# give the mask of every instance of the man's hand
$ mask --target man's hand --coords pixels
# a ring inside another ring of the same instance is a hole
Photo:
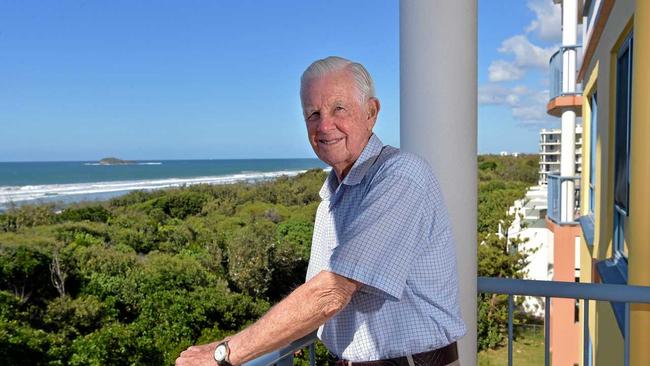
[[[359,282],[325,270],[321,272],[293,291],[289,296],[273,307],[259,320],[236,335],[227,338],[230,351],[229,358],[231,364],[236,365],[242,364],[271,351],[287,345],[291,342],[310,333],[328,320],[345,307],[351,299],[353,294],[363,285]],[[176,366],[216,366],[216,362],[213,357],[214,350],[221,341],[204,345],[191,347],[182,353],[176,362]]]
[[[181,353],[180,357],[176,359],[175,366],[216,366],[216,362],[214,358],[214,352],[219,342],[214,342],[208,344],[188,347],[189,348]]]

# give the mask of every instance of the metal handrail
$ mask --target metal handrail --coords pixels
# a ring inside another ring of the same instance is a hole
[[[248,362],[243,364],[243,366],[267,366],[276,364],[279,365],[293,365],[293,354],[297,351],[306,347],[309,347],[310,359],[310,365],[315,366],[315,354],[314,343],[318,340],[316,330],[300,339],[296,340],[287,346],[278,350],[270,352]]]
[[[650,303],[650,286],[639,286],[629,285],[581,283],[552,281],[525,280],[502,278],[481,277],[477,278],[477,289],[479,293],[496,293],[508,295],[508,365],[513,366],[513,313],[514,309],[513,296],[545,296],[545,366],[550,364],[550,348],[548,336],[550,327],[550,298],[570,298],[583,300],[582,308],[584,316],[583,323],[583,365],[589,365],[589,331],[588,327],[589,321],[589,311],[588,300],[604,301],[625,302],[624,349],[624,365],[628,366],[630,358],[630,303]]]
[[[608,284],[602,284],[531,280],[485,277],[477,277],[477,293],[495,293],[508,295],[508,366],[513,365],[513,321],[514,305],[513,296],[532,296],[545,297],[545,365],[549,365],[550,361],[549,352],[550,346],[548,337],[550,324],[550,317],[549,306],[551,298],[567,298],[583,300],[584,326],[583,330],[584,338],[588,339],[589,308],[585,301],[609,301],[626,303],[625,310],[624,349],[624,364],[629,366],[629,319],[630,303],[650,303],[650,286],[643,286]],[[313,332],[283,348],[266,354],[244,364],[246,366],[293,365],[293,353],[305,347],[309,347],[310,365],[315,366],[315,349],[314,344],[317,340],[317,333]],[[588,342],[583,342],[584,346],[583,355],[585,365],[587,364],[588,350]]]
[[[495,293],[513,295],[564,298],[636,303],[650,303],[650,286],[642,286],[598,283],[584,283],[553,281],[531,280],[486,277],[477,277],[478,293]]]
[[[582,84],[575,84],[575,91],[571,92],[565,91],[563,89],[563,57],[564,51],[571,50],[576,50],[576,53],[582,46],[580,45],[569,45],[565,46],[562,46],[553,54],[549,60],[550,78],[549,101],[560,96],[571,95],[582,95]],[[579,68],[578,63],[580,59],[580,55],[576,55],[576,64],[578,70]]]

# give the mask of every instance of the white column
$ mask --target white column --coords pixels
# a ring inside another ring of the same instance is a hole
[[[400,59],[401,103],[400,120],[401,148],[415,153],[427,159],[437,174],[449,211],[455,237],[460,289],[460,300],[463,319],[468,327],[468,333],[459,343],[461,365],[476,365],[476,310],[477,238],[476,234],[477,216],[477,0],[401,0],[400,5]]]
[[[561,176],[575,176],[575,136],[576,114],[574,110],[566,110],[562,112],[561,121],[562,125],[561,150],[561,163],[560,170]],[[564,0],[562,6],[562,36],[563,46],[574,46],[577,42],[577,35],[578,5],[577,0]],[[563,92],[567,92],[571,93],[576,91],[576,67],[577,49],[565,49],[563,53]],[[575,198],[574,183],[571,181],[566,181],[562,186],[561,192],[562,196],[561,215],[561,220],[565,222],[574,220],[574,206]]]

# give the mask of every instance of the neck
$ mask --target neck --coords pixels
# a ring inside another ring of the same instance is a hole
[[[349,172],[354,164],[354,161],[353,163],[341,168],[336,167],[332,167],[338,179],[339,183],[343,183],[342,182]]]

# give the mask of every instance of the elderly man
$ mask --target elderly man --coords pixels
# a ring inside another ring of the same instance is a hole
[[[286,345],[318,328],[318,336],[330,351],[339,358],[338,364],[371,366],[394,365],[458,365],[456,342],[464,333],[465,327],[460,316],[454,248],[449,221],[438,184],[427,164],[415,156],[383,144],[372,131],[380,109],[371,77],[362,65],[337,57],[330,57],[312,63],[301,78],[301,100],[310,144],[318,157],[333,168],[320,192],[322,200],[318,208],[306,281],[255,323],[232,337],[206,345],[191,347],[182,353],[176,365],[237,365]]]

